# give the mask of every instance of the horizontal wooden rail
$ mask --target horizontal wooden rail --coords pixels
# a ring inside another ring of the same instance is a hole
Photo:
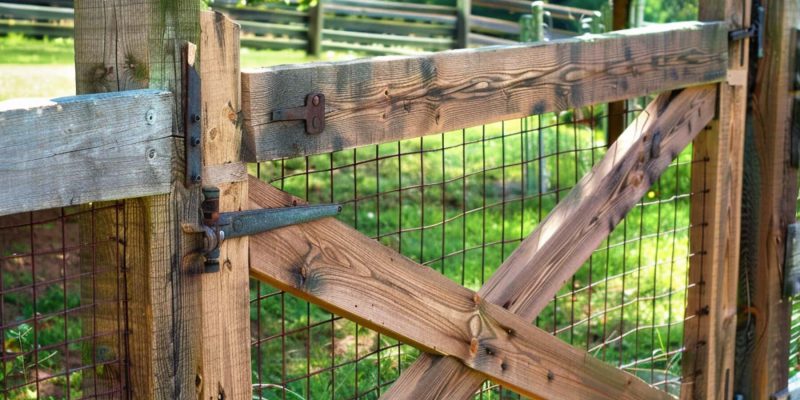
[[[473,0],[474,6],[505,10],[511,12],[522,14],[531,14],[531,9],[532,1],[528,0]],[[544,3],[544,10],[551,13],[552,16],[556,18],[574,20],[589,16],[594,16],[596,11],[548,3]]]
[[[510,40],[482,34],[476,33],[470,33],[470,44],[480,47],[481,46],[511,45],[518,43],[519,41]]]
[[[343,16],[330,15],[325,17],[325,28],[347,30],[353,30],[368,33],[405,35],[414,35],[420,37],[445,37],[452,38],[455,34],[455,26],[447,24],[435,24],[390,20],[372,19]]]
[[[514,118],[625,99],[661,91],[723,80],[726,74],[728,43],[727,25],[723,23],[705,23],[689,22],[539,43],[454,51],[408,57],[388,57],[341,62],[283,66],[247,72],[242,74],[244,127],[249,162],[320,153],[411,138]],[[306,135],[303,121],[272,122],[273,110],[302,106],[307,95],[316,92],[326,95],[326,129],[321,135]]]
[[[393,1],[371,0],[327,0],[325,4],[336,4],[348,6],[355,6],[377,8],[387,10],[399,10],[423,13],[431,13],[449,15],[456,15],[456,7],[448,6],[426,4],[404,3]]]
[[[471,26],[473,32],[478,32],[496,35],[514,37],[518,37],[520,33],[520,26],[519,22],[514,22],[493,18],[473,15],[469,17]]]
[[[11,17],[17,19],[55,20],[70,20],[74,19],[74,12],[72,8],[68,8],[45,6],[19,4],[0,2],[0,17]]]
[[[475,294],[428,267],[421,266],[342,223],[331,218],[250,237],[250,271],[252,276],[378,331],[428,351],[456,357],[471,368],[528,396],[556,399],[590,398],[595,399],[670,399],[669,395],[649,386],[638,378],[603,362],[520,319],[501,307],[488,303]],[[252,177],[250,183],[251,206],[259,208],[291,205],[296,199]]]
[[[22,108],[9,109],[14,103],[6,102],[0,108],[0,215],[100,201],[148,196],[169,193],[177,139],[172,136],[174,99],[172,93],[153,90],[138,90],[105,94],[75,96],[35,102]]]
[[[446,15],[434,13],[425,13],[401,10],[385,9],[378,6],[367,7],[365,6],[348,6],[337,4],[325,4],[324,9],[326,14],[328,13],[340,15],[351,15],[363,17],[378,18],[396,18],[411,21],[446,24],[455,24],[456,20],[455,15]]]
[[[326,29],[323,32],[323,36],[326,40],[348,42],[354,42],[373,45],[376,44],[381,45],[400,46],[416,48],[420,48],[428,50],[444,50],[451,49],[455,41],[451,38],[433,38],[393,35],[367,33]]]
[[[685,89],[682,93],[664,93],[647,107],[608,150],[605,156],[548,215],[500,267],[478,293],[482,298],[516,314],[524,321],[532,322],[553,297],[586,261],[597,247],[642,197],[675,157],[687,146],[715,115],[716,86]],[[383,398],[388,399],[435,400],[429,393],[438,393],[444,398],[456,400],[470,398],[483,382],[484,378],[457,363],[442,361],[431,355],[425,354],[406,371]]]

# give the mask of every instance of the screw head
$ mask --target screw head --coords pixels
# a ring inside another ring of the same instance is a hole
[[[149,125],[153,125],[155,121],[155,110],[151,109],[150,109],[146,112],[145,119],[147,124]]]
[[[312,127],[316,129],[319,127],[319,118],[317,117],[313,117],[312,122]]]
[[[320,103],[320,99],[319,95],[316,95],[312,97],[312,103],[314,106],[318,106]]]
[[[202,179],[201,175],[197,174],[199,175],[193,175],[192,178],[192,182],[195,183],[199,183],[203,180]]]
[[[200,121],[200,115],[198,114],[193,114],[191,118],[191,121],[195,123]]]
[[[157,153],[155,149],[150,149],[147,154],[148,158],[150,159],[154,159],[156,157]]]
[[[194,146],[199,146],[201,142],[200,138],[198,137],[192,137],[191,140],[191,145]]]

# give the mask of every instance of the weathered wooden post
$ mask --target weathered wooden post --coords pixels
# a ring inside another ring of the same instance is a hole
[[[545,40],[544,29],[544,15],[543,2],[537,1],[532,4],[532,13],[524,15],[520,18],[520,42],[536,42]]]
[[[471,0],[457,0],[456,38],[456,48],[469,48],[469,38],[471,27],[470,28],[471,6]]]
[[[217,274],[202,274],[202,235],[195,233],[200,225],[200,184],[186,183],[184,160],[174,159],[171,194],[126,200],[124,207],[124,265],[127,275],[127,297],[128,387],[134,399],[245,398],[250,397],[248,291],[246,255],[242,256],[246,243],[230,241],[222,251],[225,267]],[[144,0],[135,2],[111,3],[100,0],[82,0],[75,3],[76,80],[79,94],[146,88],[168,89],[176,94],[173,114],[152,116],[172,119],[175,154],[183,154],[185,146],[184,97],[184,58],[191,60],[195,54],[188,43],[200,44],[200,58],[197,62],[202,81],[203,111],[195,123],[200,123],[205,160],[203,184],[215,183],[223,187],[222,206],[237,209],[244,206],[247,188],[233,182],[218,164],[238,160],[238,144],[241,140],[238,125],[239,99],[238,28],[219,14],[201,13],[199,0]],[[163,157],[154,151],[152,157]]]
[[[790,266],[785,264],[787,226],[795,221],[797,192],[797,167],[792,165],[791,151],[797,143],[792,141],[793,126],[800,124],[797,100],[793,101],[793,92],[800,86],[796,73],[796,30],[800,25],[800,16],[797,2],[791,1],[767,0],[760,3],[765,9],[765,23],[761,27],[764,38],[763,58],[751,61],[750,65],[756,67],[749,77],[754,77],[751,112],[748,116],[743,193],[742,227],[741,276],[747,280],[739,285],[741,290],[746,287],[750,296],[741,296],[738,330],[737,335],[735,390],[747,399],[764,400],[787,387],[789,350],[791,301],[783,292],[785,273]]]
[[[322,53],[322,45],[324,25],[324,0],[317,0],[316,4],[312,5],[309,9],[308,42],[308,46],[307,53],[315,57],[319,57]]]
[[[630,23],[632,27],[640,27],[644,25],[645,4],[646,6],[645,0],[633,0],[632,7],[632,13]]]
[[[607,143],[610,145],[615,142],[626,127],[626,122],[627,102],[623,100],[617,102],[609,103],[608,108]],[[614,31],[628,28],[631,14],[631,0],[613,0],[613,5],[612,9],[613,15],[611,29]]]
[[[684,343],[686,350],[682,359],[683,381],[681,392],[681,399],[729,399],[733,397],[734,379],[734,364],[737,312],[737,289],[739,273],[739,256],[743,155],[747,90],[746,80],[737,78],[747,75],[749,39],[730,41],[728,77],[730,81],[719,84],[717,117],[706,131],[701,133],[695,141],[693,149],[691,218],[689,284],[684,332]],[[700,21],[729,21],[734,29],[749,27],[749,15],[744,15],[741,1],[716,0],[700,2]],[[751,2],[747,0],[744,9],[749,11]]]
[[[526,159],[530,159],[534,153],[538,157],[537,170],[532,162],[527,165],[527,190],[531,193],[546,193],[549,187],[549,176],[546,166],[546,161],[544,156],[545,146],[543,135],[538,131],[535,152],[533,141],[526,140]],[[544,25],[544,3],[541,1],[532,2],[532,14],[522,16],[520,20],[520,42],[536,42],[545,40]],[[523,121],[523,129],[527,132],[531,132],[529,125],[531,118],[525,118]]]

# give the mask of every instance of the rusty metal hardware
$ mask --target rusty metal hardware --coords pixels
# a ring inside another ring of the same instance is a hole
[[[219,272],[219,265],[220,245],[226,239],[252,235],[283,227],[294,225],[336,215],[341,212],[341,206],[337,204],[314,205],[220,213],[219,208],[219,189],[215,187],[205,187],[202,192],[205,198],[201,206],[203,217],[205,239],[204,250],[206,257],[205,272]]]
[[[190,187],[201,184],[202,178],[202,141],[201,132],[202,134],[201,113],[201,82],[199,74],[194,65],[190,65],[187,60],[184,59],[185,92],[184,111],[185,149],[186,171],[186,186]],[[186,58],[186,49],[183,56]]]
[[[305,105],[301,107],[274,110],[272,113],[272,121],[294,121],[301,120],[305,121],[305,129],[307,134],[319,134],[323,132],[325,127],[325,96],[320,93],[312,93],[306,96]]]
[[[735,41],[742,40],[746,38],[756,37],[757,43],[757,58],[763,58],[764,52],[764,33],[763,26],[765,18],[765,10],[763,6],[758,6],[756,10],[756,14],[752,21],[749,28],[740,29],[729,32],[729,41]]]

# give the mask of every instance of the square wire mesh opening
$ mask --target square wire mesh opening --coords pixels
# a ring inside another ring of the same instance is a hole
[[[124,226],[122,203],[106,203],[17,214],[0,217],[0,347],[4,350],[0,359],[0,399],[38,399],[123,398],[126,394],[125,378],[127,371],[125,340],[126,324],[125,313]]]
[[[336,202],[344,205],[340,219],[381,243],[471,289],[478,290],[502,262],[606,152],[606,107],[593,107],[554,114],[545,114],[415,139],[313,156],[280,160],[251,166],[251,174],[285,191],[314,203]],[[691,146],[672,163],[658,181],[537,318],[534,324],[564,340],[677,396],[682,382],[683,327],[689,286],[690,234],[690,203],[706,192],[692,193],[692,171],[704,172],[706,160],[693,161]],[[419,355],[417,350],[257,281],[251,280],[251,323],[254,399],[377,399]],[[487,382],[476,399],[518,398],[511,392]],[[629,122],[642,111],[635,101],[625,117]]]

